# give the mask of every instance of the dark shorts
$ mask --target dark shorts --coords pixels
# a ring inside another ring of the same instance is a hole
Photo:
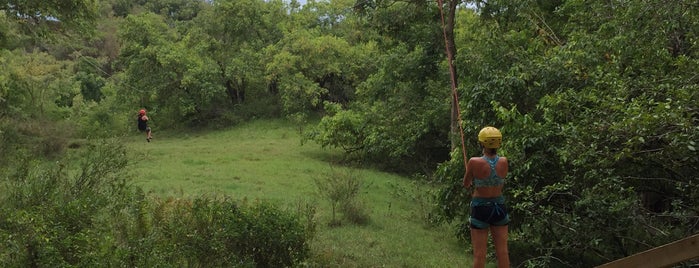
[[[508,224],[510,219],[509,218],[508,209],[504,202],[504,198],[500,197],[498,198],[473,198],[471,203],[470,224],[471,228],[478,229],[486,229],[492,226],[504,226]]]
[[[143,132],[147,132],[151,131],[151,128],[150,127],[147,127],[143,128],[139,128],[139,131]]]

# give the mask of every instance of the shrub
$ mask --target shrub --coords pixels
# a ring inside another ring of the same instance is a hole
[[[0,202],[4,217],[0,222],[0,235],[5,244],[0,251],[0,266],[7,267],[47,266],[54,267],[79,266],[95,266],[101,259],[93,250],[105,236],[104,230],[95,224],[99,218],[110,215],[118,201],[110,194],[120,192],[111,186],[123,187],[121,172],[123,165],[118,165],[120,158],[124,158],[122,149],[111,142],[89,150],[84,165],[73,177],[64,163],[43,166],[40,162],[27,158],[1,181]]]
[[[367,212],[365,204],[361,201],[357,200],[347,200],[349,201],[342,202],[340,207],[343,214],[343,218],[348,221],[354,224],[363,225],[368,224],[370,220],[370,216]]]
[[[0,159],[7,158],[17,153],[21,150],[36,157],[55,159],[62,155],[67,147],[68,142],[73,135],[72,130],[74,127],[69,123],[58,123],[42,119],[36,119],[28,121],[22,121],[21,119],[14,118],[10,119],[5,119],[0,122],[0,151],[2,155]]]
[[[331,205],[332,217],[329,225],[340,225],[341,223],[336,216],[336,211],[339,209],[342,213],[344,219],[356,224],[364,224],[368,223],[370,217],[366,210],[366,208],[358,198],[359,191],[361,187],[361,181],[355,174],[348,172],[341,172],[333,170],[328,174],[321,178],[316,178],[314,181],[321,196],[326,197]]]
[[[76,99],[72,108],[73,112],[71,121],[76,122],[76,131],[79,136],[87,138],[108,138],[120,136],[130,131],[136,131],[136,116],[135,111],[129,111],[122,108],[114,107],[119,105],[111,95],[99,104],[89,101],[85,101],[80,98]]]
[[[226,198],[215,198],[200,197],[191,199],[166,198],[168,199],[153,198],[148,209],[150,215],[148,232],[138,235],[121,232],[121,236],[132,244],[120,244],[122,251],[131,253],[127,266],[151,266],[157,264],[165,264],[179,266],[224,267],[254,266],[259,267],[289,267],[305,259],[308,255],[307,236],[305,227],[294,215],[269,204],[259,202],[254,204],[238,203]],[[132,209],[132,226],[137,226],[139,211]]]
[[[125,171],[127,160],[124,148],[116,142],[106,141],[85,149],[78,167],[74,168],[62,162],[43,164],[28,157],[19,163],[24,163],[7,172],[0,183],[0,235],[0,267],[247,267],[290,267],[306,259],[309,250],[306,240],[310,238],[305,225],[293,214],[266,203],[239,203],[224,197],[220,198],[163,199],[145,194],[142,190],[127,183]]]

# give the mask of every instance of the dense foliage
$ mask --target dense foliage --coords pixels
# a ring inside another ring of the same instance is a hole
[[[462,33],[461,40],[469,47],[460,51],[459,62],[468,67],[463,74],[464,118],[470,137],[475,137],[479,125],[501,125],[505,136],[504,154],[511,159],[511,172],[507,197],[513,209],[511,252],[513,261],[531,266],[593,266],[691,235],[698,231],[697,176],[699,160],[695,142],[699,136],[698,92],[696,74],[698,62],[696,5],[681,1],[663,4],[644,1],[597,3],[574,1],[517,3],[490,1],[481,9],[487,20],[463,20],[465,24],[475,28],[486,27],[487,31]],[[440,167],[439,175],[452,185],[441,192],[440,199],[447,217],[466,223],[463,208],[467,200],[457,187],[462,160],[455,160]]]
[[[225,127],[253,118],[287,116],[301,125],[320,117],[317,126],[305,130],[306,141],[343,149],[351,159],[405,174],[422,173],[434,178],[443,188],[437,195],[438,219],[462,223],[459,235],[467,239],[468,193],[460,186],[464,161],[459,147],[452,151],[454,138],[449,71],[439,9],[436,1],[350,0],[310,1],[301,7],[296,1],[229,0],[203,1],[179,0],[85,0],[77,1],[0,1],[0,167],[15,195],[8,194],[7,220],[2,235],[33,229],[13,238],[17,247],[33,247],[68,264],[75,265],[97,261],[103,252],[82,252],[96,243],[118,247],[122,256],[113,257],[116,265],[149,263],[123,263],[135,248],[147,248],[161,261],[181,263],[195,259],[201,265],[222,265],[224,248],[245,263],[290,264],[304,257],[300,230],[291,219],[264,205],[249,207],[224,200],[154,200],[128,191],[127,199],[111,204],[99,200],[115,198],[120,194],[95,195],[89,209],[53,214],[29,203],[39,200],[86,203],[78,193],[28,192],[52,185],[74,185],[78,180],[59,167],[33,170],[24,164],[42,160],[64,160],[66,147],[79,145],[73,139],[126,135],[134,130],[134,112],[143,107],[149,110],[153,127]],[[511,251],[513,263],[534,266],[591,266],[626,256],[699,231],[698,179],[699,104],[699,7],[692,1],[521,1],[445,1],[448,29],[453,29],[454,60],[461,110],[460,121],[465,130],[467,155],[479,155],[474,136],[485,124],[500,127],[506,138],[500,153],[509,157],[511,165],[506,197],[512,208]],[[268,244],[242,235],[251,230],[267,230],[268,226],[249,226],[236,216],[279,218],[285,233],[270,237],[285,255],[271,260],[259,247],[229,242],[241,238],[250,243]],[[107,241],[93,217],[108,225],[104,217],[120,203],[125,225]],[[180,211],[205,214],[182,221],[170,221]],[[122,208],[129,207],[160,220],[152,222]],[[3,251],[3,257],[39,261],[30,255],[14,256]],[[214,229],[233,222],[246,229]],[[108,180],[107,172],[88,176],[92,180]],[[57,232],[55,223],[76,227]],[[166,238],[179,243],[167,245],[157,243]],[[219,243],[205,248],[204,238]],[[152,206],[168,208],[158,215]],[[200,230],[203,219],[211,226]],[[186,236],[194,229],[199,236]]]
[[[60,161],[56,164],[41,165],[34,161],[28,161],[14,169],[4,170],[0,187],[0,213],[0,239],[4,241],[0,247],[0,263],[4,267],[120,267],[191,266],[214,267],[288,267],[300,262],[308,256],[309,229],[295,215],[265,203],[243,203],[223,198],[163,199],[146,195],[143,191],[129,184],[126,169],[128,163],[124,148],[112,141],[85,149],[84,155],[69,157],[66,162]],[[78,167],[72,167],[71,163],[79,163]]]

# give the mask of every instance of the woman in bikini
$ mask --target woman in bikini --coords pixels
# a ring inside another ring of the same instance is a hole
[[[492,235],[495,247],[498,268],[510,267],[508,248],[508,231],[509,215],[502,192],[504,184],[508,171],[508,163],[506,158],[497,155],[497,150],[500,146],[502,139],[502,133],[495,127],[485,127],[479,133],[478,138],[482,148],[483,156],[471,158],[468,162],[462,184],[467,188],[474,187],[470,209],[470,216],[471,238],[474,258],[473,267],[481,268],[485,266],[489,231]]]

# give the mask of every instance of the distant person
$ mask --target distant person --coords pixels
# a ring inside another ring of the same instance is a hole
[[[467,188],[474,187],[470,208],[470,224],[473,253],[473,267],[480,268],[485,267],[489,230],[492,234],[497,258],[497,267],[501,268],[510,267],[508,247],[508,231],[509,215],[502,192],[508,170],[508,162],[506,158],[497,155],[497,148],[501,146],[502,134],[498,129],[493,127],[485,127],[479,132],[478,139],[482,149],[483,156],[471,158],[468,162],[462,184]]]
[[[145,132],[146,134],[146,139],[149,143],[152,139],[152,133],[151,129],[148,125],[149,118],[146,114],[146,110],[142,108],[139,112],[138,119],[138,128],[141,132]]]

